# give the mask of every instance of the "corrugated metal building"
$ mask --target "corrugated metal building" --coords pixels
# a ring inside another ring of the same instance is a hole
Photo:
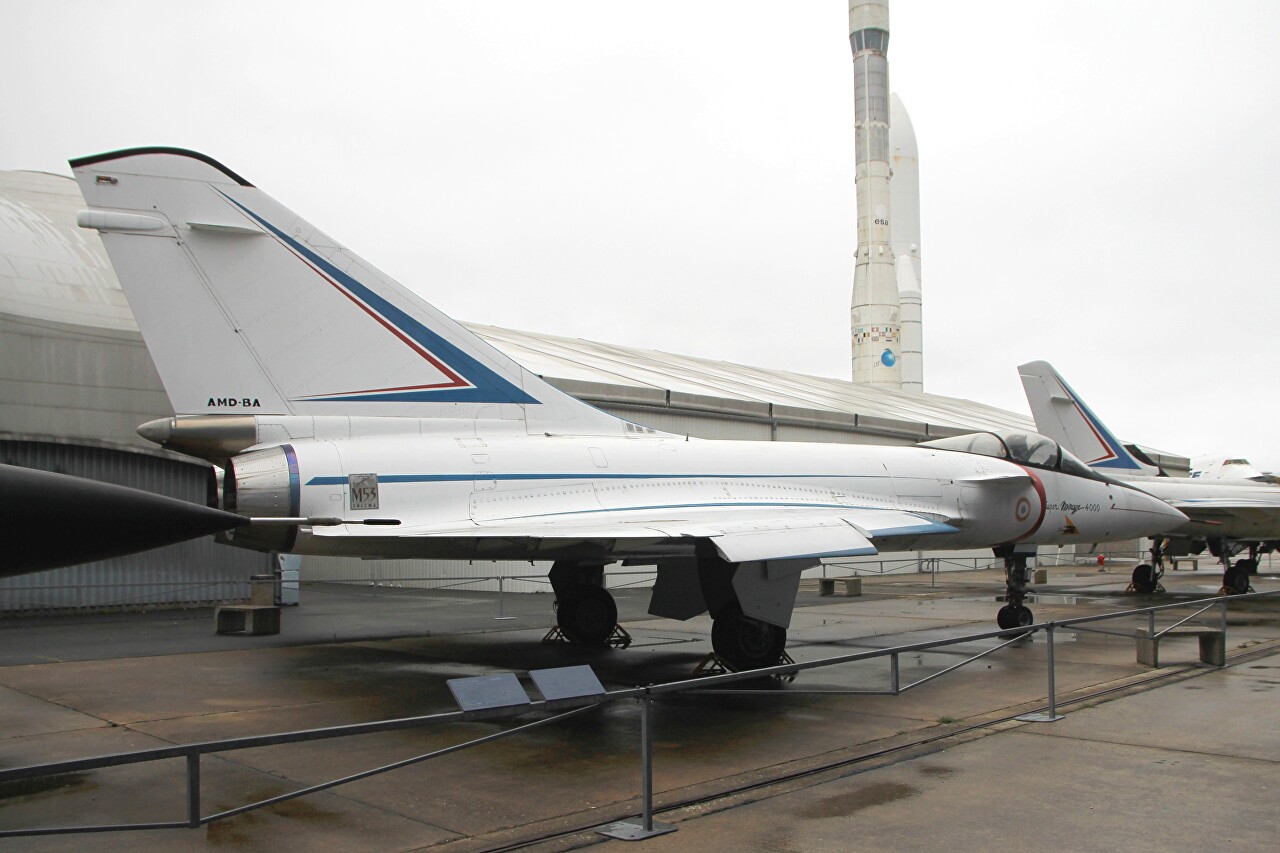
[[[72,178],[43,173],[0,171],[0,460],[136,485],[191,500],[202,500],[202,466],[152,447],[133,432],[137,424],[173,413],[97,234],[75,226],[75,214],[84,204]],[[981,429],[1034,428],[1027,417],[970,401],[927,394],[911,394],[832,379],[645,350],[470,324],[471,330],[555,385],[603,409],[662,430],[704,438],[901,444]],[[202,578],[217,586],[266,569],[266,557],[203,541],[85,566],[0,581],[0,610],[67,603],[72,606],[120,605],[128,588],[137,602],[188,601]],[[472,585],[496,590],[497,582],[467,584],[473,576],[546,576],[546,565],[304,558],[303,579],[415,585]],[[544,580],[505,581],[507,591],[547,591]],[[1157,454],[1162,464],[1185,469],[1189,460]],[[100,597],[89,594],[86,583],[137,584],[102,587]],[[635,576],[620,574],[615,583],[635,583]],[[79,599],[66,590],[79,586]]]
[[[96,234],[75,227],[75,212],[84,206],[73,181],[66,177],[30,172],[0,172],[0,462],[123,484],[203,504],[206,493],[206,466],[146,443],[134,431],[140,422],[172,413],[159,378]],[[268,556],[217,546],[208,538],[139,554],[39,573],[0,579],[0,611],[197,605],[248,596],[248,576],[271,569]],[[7,536],[24,536],[24,531],[5,531]]]

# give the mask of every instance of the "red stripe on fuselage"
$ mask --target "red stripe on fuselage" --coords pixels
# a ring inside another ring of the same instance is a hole
[[[1041,479],[1032,469],[1019,465],[1030,477],[1035,491],[1038,497],[1040,506],[1039,513],[1030,529],[1019,536],[1017,540],[1024,539],[1033,535],[1038,531],[1046,515],[1047,506],[1046,491]]]

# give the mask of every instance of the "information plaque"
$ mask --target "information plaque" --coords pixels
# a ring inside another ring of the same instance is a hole
[[[548,703],[558,703],[564,701],[605,695],[605,689],[589,665],[574,666],[530,671],[530,675],[536,686]]]
[[[514,672],[503,674],[452,679],[447,680],[447,684],[457,703],[464,712],[479,712],[505,710],[515,710],[529,705],[531,701]]]

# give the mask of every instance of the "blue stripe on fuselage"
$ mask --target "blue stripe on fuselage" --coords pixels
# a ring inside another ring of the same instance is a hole
[[[763,480],[839,479],[847,479],[848,475],[824,474],[798,474],[776,475],[746,474],[611,474],[593,473],[589,474],[551,473],[499,474],[474,472],[450,474],[378,474],[378,483],[450,482],[499,481],[594,480],[713,480],[717,479],[738,480],[758,479]],[[308,481],[306,485],[346,485],[349,479],[345,476],[315,476]],[[881,475],[869,475],[858,478],[882,480],[890,477]]]

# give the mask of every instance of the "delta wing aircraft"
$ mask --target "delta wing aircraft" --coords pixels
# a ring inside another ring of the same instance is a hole
[[[1037,429],[1056,440],[1094,468],[1116,476],[1181,510],[1190,520],[1153,541],[1152,564],[1136,566],[1132,580],[1137,591],[1154,592],[1163,572],[1163,557],[1208,550],[1223,563],[1223,590],[1231,594],[1249,591],[1249,577],[1257,572],[1257,555],[1273,550],[1280,539],[1280,486],[1246,480],[1168,477],[1136,447],[1122,444],[1048,362],[1036,361],[1019,366],[1019,372]],[[1246,551],[1248,556],[1232,563],[1231,557]]]
[[[774,664],[781,658],[801,572],[823,559],[916,549],[994,547],[1016,568],[1015,544],[1129,539],[1160,532],[1185,521],[1181,513],[1138,490],[1099,476],[1041,436],[980,434],[913,447],[697,440],[661,432],[611,416],[564,394],[502,354],[221,164],[201,153],[148,147],[76,159],[71,164],[90,209],[80,214],[80,225],[99,230],[178,416],[143,425],[139,433],[163,446],[208,459],[220,469],[221,508],[248,516],[304,519],[296,527],[241,527],[224,536],[233,546],[316,555],[550,561],[559,627],[571,642],[606,643],[616,628],[616,606],[603,584],[603,566],[619,561],[658,567],[650,613],[680,619],[711,613],[714,650],[734,669]],[[1032,621],[1018,590],[1000,616],[1008,627]],[[1026,571],[1011,572],[1011,587],[1021,591]],[[325,527],[308,519],[345,521]]]

